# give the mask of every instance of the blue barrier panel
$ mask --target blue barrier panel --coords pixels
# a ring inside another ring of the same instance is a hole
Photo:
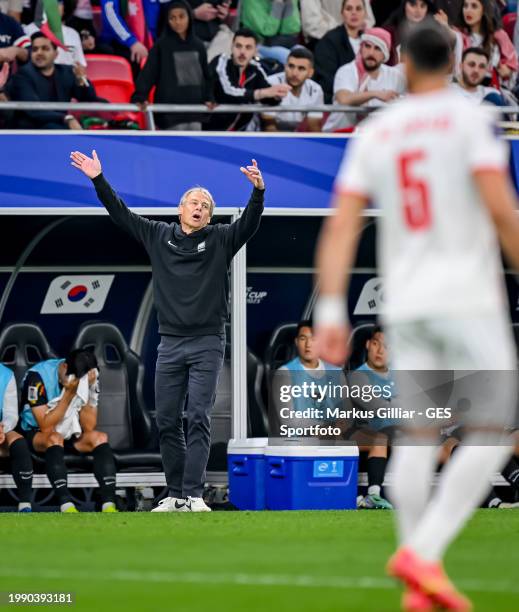
[[[151,208],[176,206],[183,192],[193,185],[205,185],[212,191],[218,205],[227,207],[244,206],[251,191],[249,184],[239,171],[239,167],[256,158],[264,174],[268,189],[267,206],[274,208],[327,208],[334,179],[348,139],[342,136],[331,137],[243,135],[212,135],[136,134],[50,133],[0,133],[0,208],[41,208],[99,207],[91,186],[82,174],[69,165],[69,152],[77,149],[89,154],[95,148],[103,164],[104,173],[129,206]]]

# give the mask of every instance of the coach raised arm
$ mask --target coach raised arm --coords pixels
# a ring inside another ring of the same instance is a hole
[[[158,315],[160,341],[155,378],[155,400],[161,452],[169,493],[154,511],[209,511],[202,498],[210,444],[210,413],[213,407],[218,379],[223,364],[225,345],[224,325],[229,313],[230,265],[233,257],[258,229],[264,206],[264,182],[256,161],[240,170],[255,187],[240,219],[231,224],[209,225],[215,206],[211,193],[203,188],[195,187],[185,192],[179,204],[179,223],[167,223],[148,219],[130,211],[105,179],[96,151],[91,158],[75,150],[71,155],[72,164],[92,180],[98,196],[115,223],[144,245],[151,260],[154,300]],[[187,448],[181,422],[187,394]]]

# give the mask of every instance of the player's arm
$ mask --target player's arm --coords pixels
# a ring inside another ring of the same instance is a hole
[[[89,404],[84,405],[79,413],[79,419],[82,431],[85,432],[90,432],[95,430],[97,423],[97,408]]]
[[[320,356],[325,360],[338,365],[343,365],[348,355],[348,325],[346,317],[346,306],[345,295],[349,283],[350,271],[353,266],[362,225],[361,212],[369,200],[362,194],[343,192],[336,195],[334,199],[336,214],[326,220],[318,243],[316,263],[319,277],[320,298],[316,306],[314,317],[316,322]]]
[[[95,150],[93,150],[91,158],[79,151],[75,151],[70,154],[71,165],[80,170],[93,182],[98,197],[100,201],[105,207],[114,223],[129,233],[146,246],[151,244],[153,235],[157,222],[145,218],[129,210],[124,202],[112,188],[102,173],[102,166]]]
[[[507,259],[515,270],[519,271],[519,216],[517,208],[517,197],[506,170],[482,170],[473,173],[476,186],[496,228],[501,247]]]
[[[53,410],[49,410],[47,395],[40,376],[36,374],[37,378],[27,381],[27,401],[32,411],[39,428],[43,432],[53,431],[59,422],[61,422],[76,392],[79,381],[77,378],[65,385],[63,394],[59,402]]]

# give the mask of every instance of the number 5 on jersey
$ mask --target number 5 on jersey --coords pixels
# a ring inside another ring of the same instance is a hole
[[[419,162],[425,161],[425,152],[418,150],[402,153],[398,159],[398,167],[399,185],[402,195],[404,217],[406,225],[413,231],[417,231],[424,230],[430,227],[432,221],[430,204],[429,189],[427,182],[423,179],[415,176],[413,166]]]

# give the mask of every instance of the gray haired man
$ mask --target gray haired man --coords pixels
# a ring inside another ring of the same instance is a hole
[[[151,260],[154,298],[157,311],[161,340],[158,350],[155,381],[155,401],[161,452],[169,494],[153,511],[160,512],[189,511],[209,511],[202,496],[210,445],[210,415],[214,402],[219,375],[223,364],[225,344],[224,324],[228,317],[229,271],[232,258],[258,229],[263,209],[265,185],[256,161],[240,170],[254,186],[249,202],[240,218],[232,224],[209,225],[214,209],[213,197],[205,188],[197,187],[188,190],[182,198],[179,207],[180,223],[168,223],[151,220],[131,212],[112,189],[104,177],[96,152],[92,151],[92,159],[75,150],[71,155],[72,164],[92,180],[98,196],[114,222],[143,244]],[[187,445],[183,429],[184,407],[187,415]]]

